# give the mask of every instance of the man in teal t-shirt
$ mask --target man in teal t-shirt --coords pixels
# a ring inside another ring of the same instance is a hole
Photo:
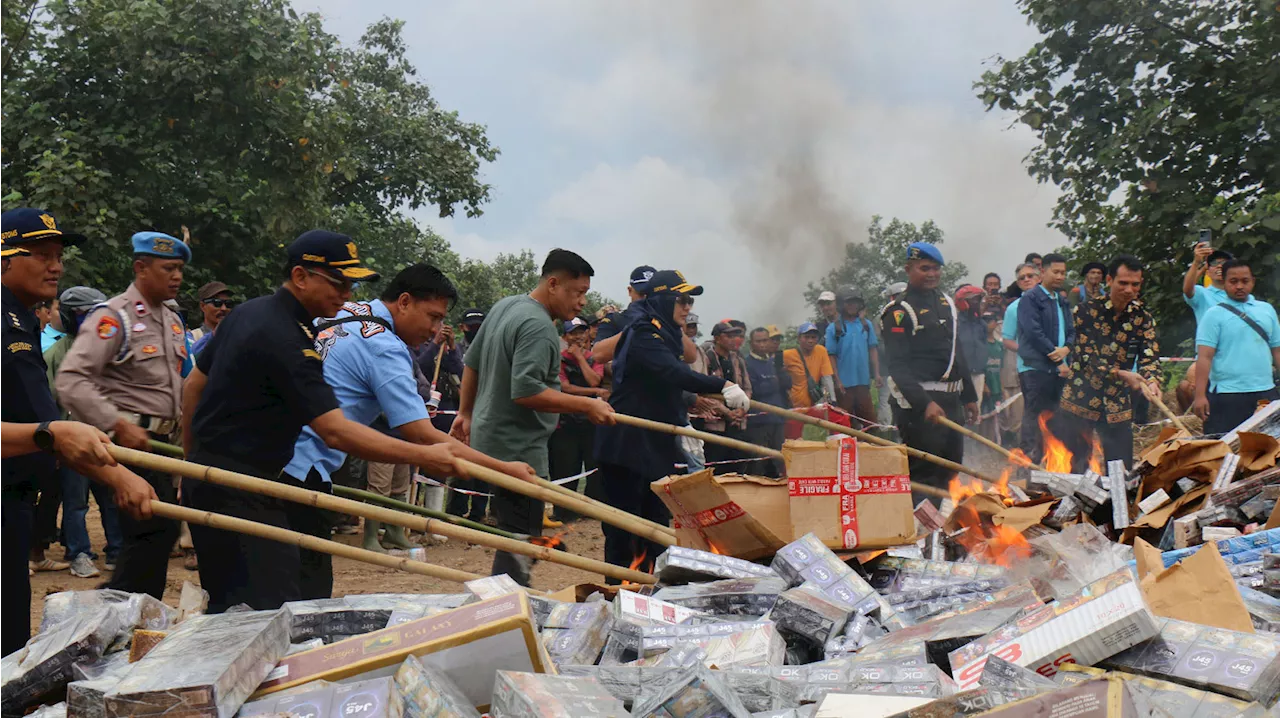
[[[1196,245],[1193,262],[1184,277],[1183,292],[1185,302],[1192,308],[1197,324],[1201,321],[1207,311],[1213,307],[1227,300],[1223,270],[1224,264],[1234,258],[1232,254],[1224,250],[1215,250],[1207,243],[1203,242]],[[1207,273],[1210,279],[1210,286],[1200,284],[1202,277]]]
[[[539,285],[529,294],[507,297],[493,306],[466,354],[458,415],[449,433],[481,452],[504,461],[525,461],[543,478],[549,476],[548,440],[556,427],[559,413],[583,413],[596,424],[611,424],[613,409],[602,399],[570,395],[560,391],[561,353],[555,321],[568,321],[581,313],[594,271],[582,257],[566,250],[554,249],[545,260]],[[540,536],[543,525],[543,501],[493,486],[492,510],[501,530]],[[507,574],[523,586],[530,585],[529,565],[515,555],[500,551],[495,554],[491,575]]]

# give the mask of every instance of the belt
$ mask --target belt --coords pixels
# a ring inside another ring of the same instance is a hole
[[[178,423],[176,419],[164,419],[148,415],[120,411],[119,415],[131,423],[141,427],[151,433],[164,436],[171,435],[177,428]]]
[[[927,391],[931,391],[947,393],[959,393],[962,389],[962,381],[958,380],[949,382],[933,381],[926,381],[920,383],[921,388]]]

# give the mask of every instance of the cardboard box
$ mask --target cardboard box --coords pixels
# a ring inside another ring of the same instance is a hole
[[[770,555],[791,540],[791,525],[786,482],[761,477],[733,474],[714,476],[712,470],[708,469],[696,473],[672,475],[651,484],[651,490],[660,497],[672,514],[678,545],[749,560]]]
[[[837,549],[881,548],[914,542],[915,526],[906,452],[897,447],[883,447],[857,443],[851,436],[825,443],[801,441],[790,441],[784,444],[783,451],[787,469],[792,535],[799,536],[813,532],[826,546]]]
[[[604,718],[623,718],[630,715],[621,702],[592,677],[546,676],[505,670],[498,672],[493,699],[492,715],[496,718],[581,718],[589,716]]]
[[[1048,677],[1055,675],[1059,665],[1069,662],[1092,665],[1156,635],[1158,628],[1155,618],[1146,607],[1140,587],[1127,568],[1103,577],[1072,594],[1034,610],[989,634],[952,652],[948,658],[959,690],[967,690],[978,685],[987,657],[995,654],[1013,664],[1026,667]]]
[[[527,595],[515,593],[472,604],[431,616],[285,657],[258,688],[256,698],[316,679],[336,680],[353,676],[379,671],[390,676],[407,656],[412,655],[441,669],[477,707],[487,705],[492,694],[495,673],[500,670],[555,673],[539,640]]]

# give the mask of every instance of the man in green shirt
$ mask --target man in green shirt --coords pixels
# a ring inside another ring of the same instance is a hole
[[[458,414],[449,433],[480,451],[503,461],[525,461],[543,478],[549,475],[548,440],[556,427],[559,413],[582,413],[595,424],[613,424],[611,406],[601,399],[567,394],[560,391],[561,353],[556,321],[567,321],[579,315],[585,304],[594,270],[581,256],[563,249],[553,249],[545,261],[538,286],[530,294],[507,297],[493,306],[466,354]],[[493,486],[492,510],[500,529],[538,536],[542,530],[543,502]],[[531,565],[511,553],[496,552],[491,575],[507,574],[522,585],[529,586]]]

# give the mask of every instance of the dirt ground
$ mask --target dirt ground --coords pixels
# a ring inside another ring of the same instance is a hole
[[[406,573],[341,558],[334,558],[334,596],[374,593],[457,593],[465,590],[460,585],[445,581]],[[494,553],[491,549],[470,545],[452,539],[442,544],[426,543],[427,562],[488,576]],[[99,558],[98,564],[102,577],[80,579],[65,571],[36,573],[32,578],[32,632],[39,627],[46,595],[69,590],[92,590],[110,577]],[[603,560],[603,535],[598,521],[579,520],[547,534],[567,531],[563,537],[567,552]],[[603,583],[603,577],[559,564],[538,561],[532,572],[534,589],[553,590],[578,583]],[[184,580],[199,586],[199,573],[184,569],[180,557],[170,560],[164,601],[176,607]],[[91,503],[87,521],[90,538],[95,551],[101,556],[105,542],[96,505]],[[361,536],[357,535],[334,535],[336,541],[359,546]],[[63,548],[54,544],[46,554],[51,558],[62,560]]]

